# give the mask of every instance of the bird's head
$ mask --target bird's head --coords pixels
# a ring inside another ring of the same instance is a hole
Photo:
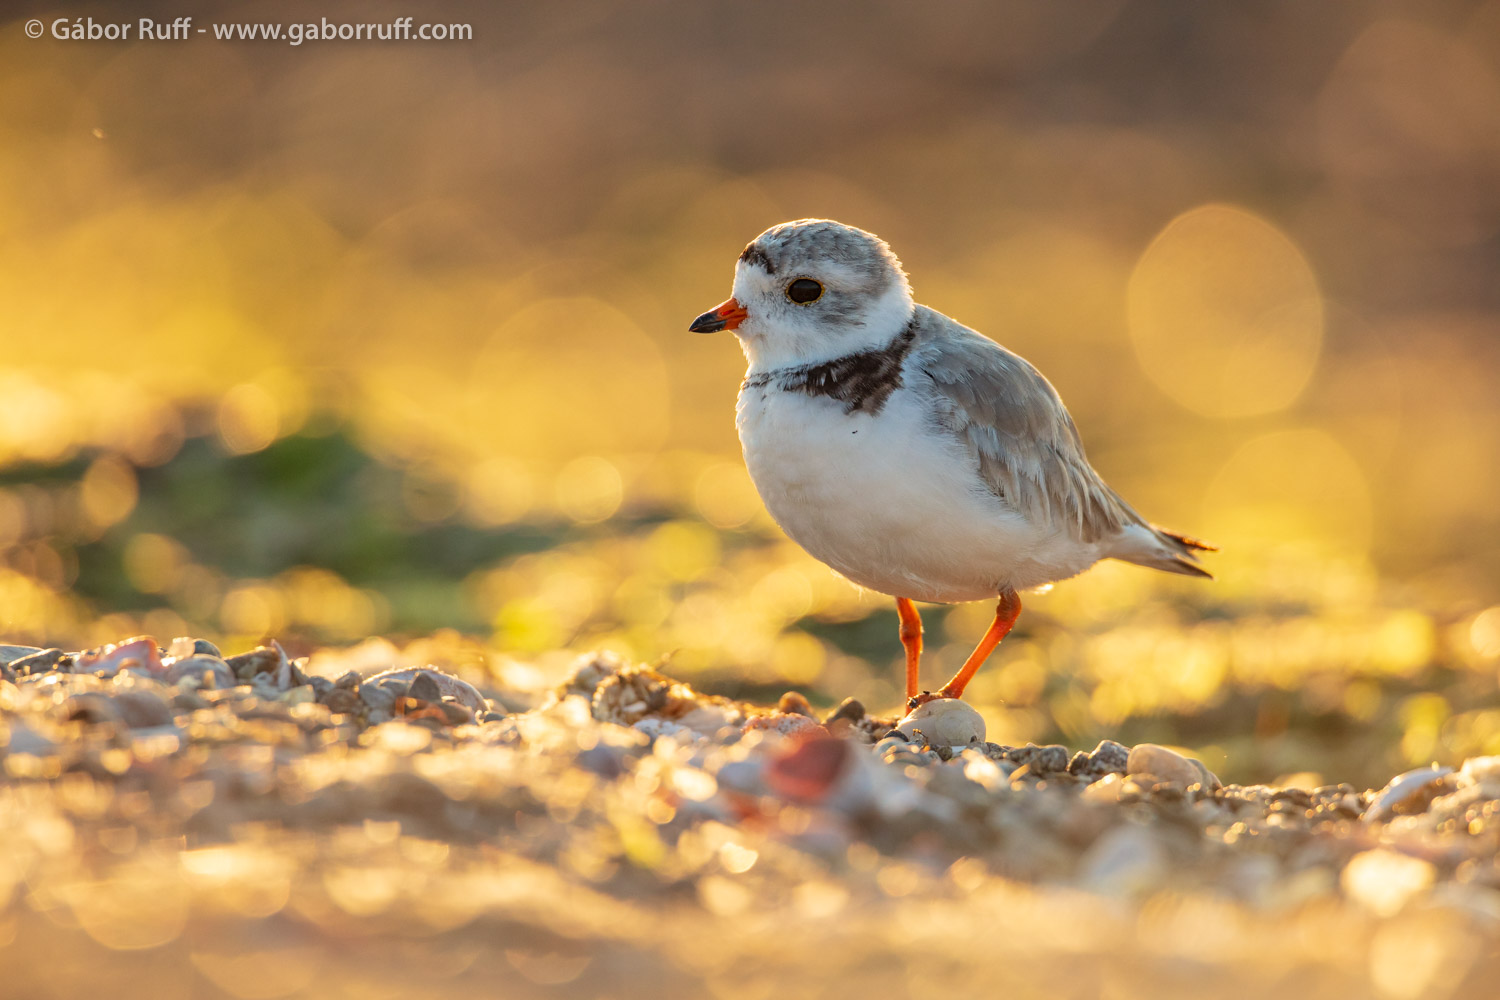
[[[693,321],[689,330],[704,333],[732,330],[738,338],[753,371],[819,362],[888,344],[909,320],[914,306],[907,278],[898,259],[885,242],[865,231],[830,220],[808,219],[780,224],[765,231],[745,248],[736,265],[732,298]]]

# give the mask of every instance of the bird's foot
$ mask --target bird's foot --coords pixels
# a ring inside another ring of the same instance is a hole
[[[914,711],[923,705],[935,700],[960,697],[960,694],[950,693],[946,688],[938,692],[924,691],[907,699],[906,706],[908,712]]]

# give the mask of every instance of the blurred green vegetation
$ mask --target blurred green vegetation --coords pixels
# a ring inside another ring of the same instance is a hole
[[[300,647],[454,628],[507,655],[546,661],[606,645],[740,694],[802,687],[819,699],[895,704],[898,650],[889,600],[857,591],[799,552],[767,521],[739,460],[731,404],[743,362],[730,339],[687,335],[687,320],[725,296],[737,250],[770,223],[828,215],[881,233],[905,259],[918,297],[1029,356],[1059,385],[1103,474],[1151,518],[1223,545],[1211,586],[1109,564],[1028,601],[1020,628],[972,688],[999,739],[1088,742],[1103,735],[1192,745],[1236,778],[1308,771],[1374,780],[1398,764],[1500,749],[1500,509],[1493,458],[1500,450],[1500,140],[1500,1],[1318,9],[1287,0],[1250,9],[1170,3],[888,5],[881,19],[813,3],[746,7],[432,4],[424,18],[473,22],[474,42],[445,44],[57,43],[0,23],[0,621],[6,638],[79,646],[136,632],[204,634],[237,645],[275,634]],[[968,650],[991,610],[980,605],[926,611],[934,679]],[[293,19],[291,3],[220,4],[219,20]],[[332,4],[319,16],[368,22],[411,13],[392,4]]]

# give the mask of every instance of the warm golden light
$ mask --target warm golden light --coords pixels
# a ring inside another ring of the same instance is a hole
[[[1262,218],[1232,206],[1216,204],[1199,207],[1175,218],[1155,239],[1141,257],[1130,280],[1128,306],[1130,332],[1140,363],[1157,387],[1183,406],[1208,417],[1244,417],[1283,410],[1299,397],[1317,364],[1323,333],[1323,304],[1313,270],[1298,247],[1282,232]]]

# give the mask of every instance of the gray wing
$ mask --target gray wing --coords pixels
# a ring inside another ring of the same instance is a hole
[[[1035,523],[1065,528],[1076,538],[1089,543],[1115,534],[1128,525],[1146,522],[1107,485],[1089,465],[1077,430],[1054,387],[1027,361],[977,333],[932,310],[919,306],[917,345],[912,352],[910,373],[931,382],[935,418],[943,429],[955,435],[975,459],[982,480],[999,499]]]

